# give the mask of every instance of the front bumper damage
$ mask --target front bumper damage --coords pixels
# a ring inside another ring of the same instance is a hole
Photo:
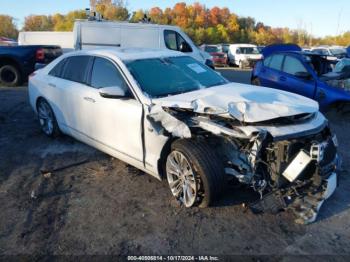
[[[340,166],[341,162],[337,152],[338,143],[335,135],[331,133],[326,120],[320,112],[301,114],[296,116],[279,118],[246,124],[245,120],[253,118],[244,103],[228,104],[227,109],[206,106],[200,99],[191,103],[192,109],[176,106],[152,105],[149,110],[148,119],[159,133],[182,138],[192,138],[201,137],[203,141],[211,145],[223,161],[225,172],[229,181],[233,180],[253,188],[260,196],[260,200],[247,204],[253,212],[268,212],[275,213],[285,210],[291,210],[296,216],[296,222],[306,224],[314,222],[322,205],[333,193],[337,185],[337,170]],[[252,109],[257,110],[253,104]]]

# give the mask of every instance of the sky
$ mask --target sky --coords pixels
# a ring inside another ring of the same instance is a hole
[[[328,35],[336,35],[350,30],[350,0],[250,0],[203,0],[199,1],[173,0],[128,0],[128,9],[132,11],[140,9],[148,9],[155,6],[163,8],[168,7],[173,7],[176,2],[185,2],[189,4],[196,2],[200,2],[204,4],[209,8],[214,6],[227,7],[233,12],[240,16],[252,16],[256,21],[260,21],[267,25],[274,27],[288,27],[294,29],[303,28],[315,36],[320,37]],[[6,14],[15,17],[19,27],[23,26],[24,17],[31,14],[41,14],[66,13],[72,10],[79,9],[84,9],[89,6],[89,0],[0,0],[0,14]]]

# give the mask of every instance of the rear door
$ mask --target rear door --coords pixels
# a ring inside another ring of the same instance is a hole
[[[283,87],[280,83],[281,73],[283,61],[285,56],[282,54],[276,54],[268,57],[263,61],[263,65],[260,72],[258,77],[259,77],[262,86],[264,86],[279,89],[283,89]]]
[[[86,87],[87,80],[89,69],[91,66],[92,60],[90,56],[72,56],[65,59],[64,67],[59,77],[52,79],[49,83],[56,91],[56,102],[58,105],[60,118],[65,126],[69,131],[69,133],[76,136],[80,136],[83,131],[82,126],[84,119],[88,117],[82,109],[81,111],[81,102],[84,98],[84,91]]]
[[[280,77],[279,82],[281,89],[291,92],[299,94],[310,98],[314,98],[315,87],[316,83],[313,77],[307,79],[296,76],[299,73],[304,73],[308,74],[312,76],[312,74],[300,60],[295,57],[287,54],[284,60],[282,72]]]

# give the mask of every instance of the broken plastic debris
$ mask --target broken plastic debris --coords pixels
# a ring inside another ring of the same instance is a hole
[[[149,117],[150,123],[151,121],[152,126],[154,126],[156,130],[159,130],[156,125],[158,125],[155,123],[159,122],[163,128],[174,136],[182,138],[191,138],[191,132],[188,126],[184,123],[165,111],[163,109],[161,106],[152,106],[150,110]]]

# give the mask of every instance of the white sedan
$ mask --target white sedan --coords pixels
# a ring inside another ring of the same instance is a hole
[[[38,116],[42,130],[46,135],[54,137],[61,133],[67,134],[104,152],[122,160],[160,179],[166,177],[173,195],[185,206],[210,206],[229,183],[242,183],[250,186],[261,195],[261,200],[251,205],[252,210],[273,211],[291,208],[304,224],[314,221],[320,206],[333,192],[336,186],[337,144],[335,136],[331,134],[327,121],[319,111],[317,103],[301,96],[273,89],[230,83],[218,73],[193,59],[178,52],[140,49],[101,49],[68,53],[32,75],[29,81],[29,95],[31,105]]]

